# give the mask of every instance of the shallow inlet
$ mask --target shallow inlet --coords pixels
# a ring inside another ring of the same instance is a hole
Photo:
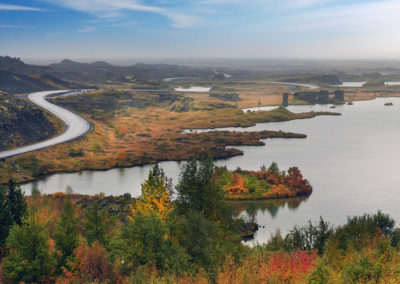
[[[284,233],[295,225],[303,225],[309,220],[318,221],[320,216],[336,225],[344,223],[348,215],[371,213],[381,209],[400,222],[400,212],[397,207],[400,203],[400,179],[398,163],[400,159],[400,98],[379,98],[375,100],[354,102],[354,105],[338,105],[335,110],[343,116],[321,116],[311,119],[272,123],[264,123],[248,128],[227,128],[236,131],[282,130],[308,134],[307,139],[266,139],[266,146],[252,146],[234,147],[244,151],[244,155],[215,162],[219,166],[226,166],[231,170],[239,166],[243,169],[258,170],[262,164],[268,165],[275,160],[282,170],[292,166],[298,166],[313,186],[313,194],[307,199],[300,199],[248,202],[235,205],[236,213],[254,219],[266,228],[261,228],[257,234],[255,241],[264,242],[278,227]],[[101,192],[114,195],[129,192],[134,196],[140,195],[140,185],[146,178],[151,166],[115,169],[105,171],[86,171],[79,173],[53,175],[35,183],[23,185],[23,189],[29,194],[34,185],[45,193],[64,191],[68,184],[78,193],[93,194]],[[182,163],[174,162],[159,163],[176,183]],[[289,110],[297,112],[308,111],[331,111],[328,105],[304,105],[302,106],[290,106]],[[384,107],[385,102],[393,102],[394,106]]]
[[[390,86],[400,86],[400,82],[398,81],[393,81],[391,82],[385,82],[385,85]]]
[[[211,89],[211,87],[192,86],[190,88],[186,88],[182,87],[175,88],[175,91],[180,92],[194,92],[205,93],[210,91]]]

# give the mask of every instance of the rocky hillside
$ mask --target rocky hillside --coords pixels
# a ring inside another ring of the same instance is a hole
[[[4,92],[0,91],[0,151],[6,149],[30,144],[50,137],[56,134],[57,128],[55,125],[55,121],[51,121],[52,119],[39,108],[33,105],[28,101],[24,99],[18,98]]]
[[[54,71],[47,67],[43,67],[26,64],[18,58],[4,57],[0,57],[0,90],[2,90],[12,94],[33,92],[38,91],[58,89],[68,89],[85,88],[86,86],[79,84],[65,81],[52,74]]]

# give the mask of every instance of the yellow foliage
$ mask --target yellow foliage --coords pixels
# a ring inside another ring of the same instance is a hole
[[[236,195],[249,195],[249,189],[239,185],[233,185],[235,186],[231,186],[226,189],[228,192],[229,196]]]
[[[158,215],[162,218],[165,219],[172,208],[171,201],[171,197],[163,180],[156,178],[150,172],[149,179],[145,181],[142,185],[142,194],[136,202],[134,206],[131,205],[131,212],[133,217],[136,214],[141,214],[145,215],[152,214]]]

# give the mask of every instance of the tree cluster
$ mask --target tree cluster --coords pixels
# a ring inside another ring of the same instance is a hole
[[[125,216],[110,217],[98,202],[93,202],[89,208],[84,210],[74,203],[72,189],[68,187],[66,195],[59,194],[49,199],[36,194],[29,198],[28,209],[21,189],[11,180],[8,191],[0,190],[0,209],[3,257],[0,262],[0,283],[220,283],[398,283],[400,277],[398,244],[400,240],[400,231],[389,216],[380,212],[361,216],[349,217],[346,224],[335,228],[321,218],[318,223],[309,222],[303,227],[296,226],[284,236],[278,232],[265,244],[250,248],[242,243],[240,236],[240,227],[243,221],[233,218],[232,211],[226,199],[226,191],[220,182],[221,172],[231,176],[239,184],[245,185],[250,190],[259,176],[264,177],[274,174],[273,182],[287,182],[288,187],[300,185],[305,182],[296,168],[282,174],[275,162],[267,169],[264,165],[260,171],[253,173],[239,169],[234,172],[214,167],[212,160],[197,161],[192,159],[183,166],[179,181],[174,192],[171,181],[157,165],[150,171],[148,178],[142,185],[142,194],[132,205],[128,213],[122,212]],[[56,201],[62,201],[59,213],[53,220],[50,216],[49,203]]]
[[[0,275],[3,282],[49,283],[54,282],[80,283],[95,282],[116,282],[139,275],[143,269],[154,269],[163,273],[172,273],[178,275],[192,274],[207,271],[208,280],[215,279],[218,269],[225,261],[228,255],[238,259],[245,249],[241,241],[239,228],[243,222],[232,219],[232,212],[225,198],[225,190],[217,183],[212,160],[197,161],[191,159],[183,168],[179,182],[176,187],[177,197],[172,200],[173,190],[171,180],[166,177],[164,171],[156,165],[150,172],[148,178],[142,185],[142,194],[132,205],[129,213],[114,220],[95,202],[88,209],[83,211],[73,203],[70,197],[73,192],[70,188],[64,197],[59,215],[54,223],[44,219],[41,211],[45,205],[40,200],[40,196],[32,196],[28,213],[19,207],[14,211],[10,210],[8,216],[11,221],[14,215],[20,218],[9,225],[9,234],[3,236],[4,257],[1,264]],[[22,192],[17,199],[25,201]]]
[[[228,198],[233,200],[240,199],[264,199],[285,198],[299,196],[303,195],[307,196],[312,193],[312,188],[307,179],[304,179],[299,169],[296,167],[289,168],[288,172],[280,170],[276,162],[273,162],[268,169],[264,166],[258,171],[244,171],[240,169],[233,171],[229,171],[224,167],[217,168],[215,173],[218,183],[226,190]]]

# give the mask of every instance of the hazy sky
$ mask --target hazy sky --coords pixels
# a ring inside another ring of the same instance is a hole
[[[169,57],[222,58],[230,57],[253,58],[257,57],[266,58],[367,59],[400,58],[400,1],[320,0],[171,0],[0,0],[0,54],[28,58],[50,58],[54,59],[71,58],[165,58]]]

